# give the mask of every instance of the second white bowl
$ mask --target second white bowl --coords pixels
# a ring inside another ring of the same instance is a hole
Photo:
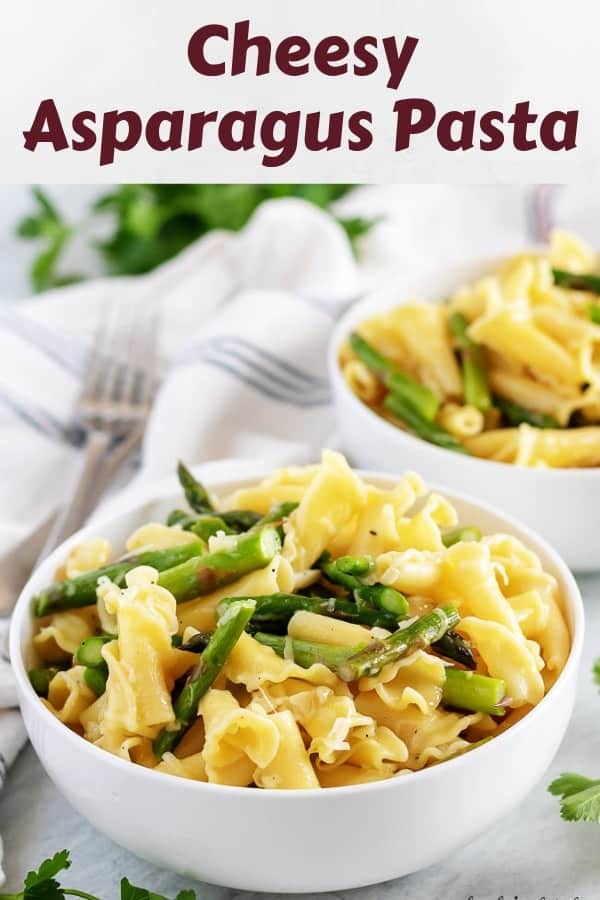
[[[580,469],[550,469],[528,468],[471,457],[440,448],[397,428],[379,416],[357,398],[345,382],[339,366],[339,351],[351,332],[365,319],[411,300],[434,300],[446,297],[459,286],[481,276],[497,264],[497,260],[480,260],[450,269],[421,273],[363,300],[351,307],[338,324],[330,342],[328,363],[338,427],[343,443],[343,449],[356,466],[400,473],[408,469],[416,470],[428,481],[436,482],[454,490],[465,491],[474,497],[504,510],[539,533],[555,547],[571,568],[577,571],[600,570],[600,468]]]

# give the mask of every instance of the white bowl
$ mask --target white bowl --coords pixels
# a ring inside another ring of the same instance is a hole
[[[332,891],[357,887],[401,876],[433,864],[474,838],[523,799],[549,766],[564,734],[572,709],[584,629],[581,595],[567,567],[546,543],[516,522],[459,494],[447,493],[463,521],[480,526],[484,532],[502,531],[516,535],[538,554],[546,570],[557,577],[572,637],[572,650],[563,672],[542,702],[514,726],[489,743],[432,768],[387,781],[323,790],[291,791],[262,790],[205,784],[159,773],[128,763],[90,744],[61,724],[37,698],[25,673],[31,658],[32,623],[30,597],[49,582],[71,545],[99,533],[119,547],[131,531],[145,521],[164,517],[166,511],[181,502],[180,493],[171,481],[154,500],[117,513],[75,535],[47,559],[32,576],[18,602],[11,625],[10,648],[24,720],[34,748],[51,779],[81,815],[116,842],[152,862],[194,878],[239,889],[278,892]],[[263,470],[227,486],[228,491],[265,474]],[[381,485],[395,482],[394,476],[365,475]]]
[[[440,267],[441,271],[422,272],[366,298],[351,307],[337,325],[329,345],[328,364],[338,426],[346,453],[355,466],[399,472],[414,468],[428,481],[440,483],[453,490],[464,490],[474,497],[503,509],[538,532],[554,546],[574,571],[600,570],[600,553],[597,537],[600,530],[600,468],[578,469],[553,469],[529,468],[472,457],[440,448],[397,428],[376,414],[353,393],[344,380],[338,361],[339,351],[351,332],[365,319],[411,300],[438,301],[446,297],[458,287],[481,276],[496,266],[499,260],[477,261],[452,268]]]

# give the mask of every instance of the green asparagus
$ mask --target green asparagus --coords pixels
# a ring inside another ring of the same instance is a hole
[[[481,531],[475,526],[464,526],[442,534],[442,540],[445,547],[450,547],[459,542],[477,542],[481,540],[482,536]]]
[[[454,338],[455,345],[460,354],[462,366],[464,402],[482,411],[491,409],[492,403],[484,348],[479,345],[470,338],[467,332],[470,323],[461,312],[454,312],[449,319],[449,328]]]
[[[360,578],[371,573],[374,567],[374,561],[373,556],[346,556],[338,557],[335,561],[335,567],[342,573],[349,575],[353,575]]]
[[[406,617],[409,608],[405,595],[391,587],[380,584],[363,585],[355,589],[353,593],[354,599],[358,609],[362,610],[369,607],[373,607],[393,616],[394,625],[390,626],[395,629],[398,620]]]
[[[261,632],[257,632],[254,637],[258,642],[273,649],[279,656],[284,657],[287,649],[291,650],[294,661],[303,668],[309,668],[314,664],[320,663],[335,671],[351,657],[363,649],[363,645],[358,645],[350,648],[316,642],[294,639],[288,637]]]
[[[427,441],[443,448],[470,455],[468,449],[463,445],[451,434],[435,422],[429,421],[419,414],[416,409],[399,396],[390,393],[385,399],[384,404],[387,410],[410,427],[417,436]]]
[[[362,583],[356,575],[340,567],[337,560],[333,560],[330,553],[326,551],[320,557],[316,564],[321,570],[330,583],[343,587],[347,592],[351,592],[360,587]]]
[[[106,643],[114,640],[114,636],[92,636],[83,640],[76,651],[74,656],[76,664],[92,668],[100,667],[105,665],[105,661],[102,653],[102,649]]]
[[[600,275],[572,273],[564,270],[557,269],[553,269],[554,283],[558,286],[570,289],[590,292],[596,294],[600,294]]]
[[[202,654],[199,662],[190,675],[174,705],[176,720],[174,724],[162,730],[154,742],[153,747],[155,755],[160,759],[165,752],[172,751],[197,716],[199,702],[213,683],[223,667],[240,636],[249,622],[255,609],[255,603],[251,600],[239,600],[230,606],[219,620],[216,629]]]
[[[177,472],[180,483],[184,491],[186,499],[190,506],[195,512],[200,513],[214,512],[214,507],[204,486],[196,479],[188,468],[180,461],[177,468]]]
[[[251,531],[258,530],[263,527],[270,524],[278,525],[282,523],[284,519],[288,518],[299,505],[297,502],[292,502],[284,501],[273,505],[267,514],[260,518],[250,529]]]
[[[281,542],[276,529],[272,527],[267,527],[258,532],[238,536],[235,548],[209,553],[189,559],[180,565],[162,572],[159,576],[158,584],[171,592],[180,603],[194,599],[232,582],[250,572],[267,566],[281,549]]]
[[[524,423],[543,429],[556,429],[561,428],[560,423],[553,417],[549,415],[527,409],[502,397],[496,395],[494,398],[494,404],[501,411],[503,415],[512,426],[517,426]]]
[[[236,533],[220,516],[208,514],[198,516],[186,529],[195,534],[204,541],[208,541],[209,537],[213,536],[220,532],[226,534],[231,534]]]
[[[175,567],[187,560],[202,553],[203,547],[199,541],[167,549],[139,553],[128,556],[115,563],[71,579],[50,586],[33,598],[33,609],[36,616],[41,617],[62,610],[86,606],[96,603],[96,590],[99,579],[104,576],[120,586],[125,585],[125,574],[139,566],[150,566],[160,571]]]
[[[34,668],[28,671],[28,675],[32,686],[36,694],[41,697],[47,698],[49,689],[50,683],[57,673],[63,670],[57,666],[52,666],[45,668]]]
[[[502,679],[493,678],[468,671],[447,667],[446,672],[446,679],[443,687],[442,702],[446,705],[458,709],[486,713],[493,716],[503,716],[506,710],[501,704],[505,697],[505,683]]]
[[[196,521],[197,517],[181,509],[175,509],[170,512],[165,523],[170,527],[179,525],[186,530],[188,525]]]
[[[247,531],[259,522],[261,518],[260,514],[251,510],[227,510],[222,511],[218,514],[229,527],[239,532]]]
[[[375,675],[388,663],[394,662],[410,652],[426,647],[439,640],[443,635],[461,620],[454,606],[446,606],[432,610],[409,625],[396,631],[385,639],[373,641],[360,652],[351,657],[338,668],[338,674],[341,679],[348,682],[367,676]]]
[[[464,666],[468,669],[475,669],[476,665],[476,661],[472,651],[471,646],[468,641],[456,632],[449,630],[437,641],[431,644],[431,649],[439,655],[452,660]]]
[[[214,513],[206,512],[196,516],[177,509],[171,512],[167,519],[167,525],[171,526],[178,525],[185,530],[193,532],[204,540],[222,530],[225,534],[238,534],[256,524],[260,519],[259,514],[248,510],[237,510]]]
[[[372,556],[348,556],[340,557],[334,560],[329,552],[325,550],[316,563],[330,583],[344,587],[349,593],[362,587],[364,583],[361,579],[372,572],[375,564]]]
[[[358,358],[373,372],[381,379],[390,392],[412,406],[424,419],[431,421],[435,418],[440,403],[432,391],[412,378],[383,356],[363,338],[356,332],[350,336],[350,342],[352,349]]]
[[[86,667],[83,674],[84,680],[86,684],[98,698],[105,692],[108,675],[108,669],[105,665],[98,667]]]
[[[361,556],[357,557],[347,556],[332,560],[331,555],[326,552],[319,559],[318,564],[326,577],[332,584],[341,586],[351,593],[358,608],[377,608],[387,613],[393,614],[396,620],[405,617],[408,611],[408,604],[404,595],[392,588],[380,584],[368,585],[361,580],[361,576],[367,575],[374,569],[374,559],[369,556]]]
[[[256,609],[252,619],[252,626],[285,626],[296,611],[303,610],[371,627],[377,626],[394,630],[397,626],[397,615],[385,610],[364,605],[360,607],[345,598],[334,597],[326,598],[311,597],[295,594],[276,593],[276,594],[247,598],[255,601]],[[216,611],[221,614],[239,598],[231,597],[222,599]]]

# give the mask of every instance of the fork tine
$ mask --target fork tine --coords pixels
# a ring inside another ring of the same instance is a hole
[[[146,295],[126,304],[112,301],[99,321],[89,367],[79,400],[80,418],[96,429],[108,431],[115,435],[122,435],[130,428],[143,422],[148,414],[155,386],[157,335],[158,297]]]
[[[123,388],[123,395],[122,399],[124,403],[137,403],[144,407],[151,402],[155,389],[158,336],[158,325],[160,312],[158,296],[153,295],[148,299],[142,299],[143,309],[137,319],[137,325],[132,331],[128,360],[129,363]]]
[[[94,332],[93,341],[89,354],[88,363],[83,382],[80,395],[80,403],[92,398],[99,394],[105,375],[105,349],[108,345],[109,329],[108,325],[109,315],[104,311],[100,311]]]

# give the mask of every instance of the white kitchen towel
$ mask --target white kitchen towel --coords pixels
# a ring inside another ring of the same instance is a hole
[[[308,458],[336,438],[326,373],[326,346],[338,313],[372,283],[422,266],[441,265],[447,260],[508,251],[532,240],[527,212],[530,188],[455,188],[433,185],[363,188],[349,201],[348,212],[385,218],[364,243],[361,265],[357,266],[344,233],[328,215],[300,201],[284,200],[264,204],[241,234],[212,233],[155,272],[142,278],[97,280],[0,308],[0,554],[30,531],[58,504],[75,469],[83,438],[72,411],[107,298],[133,304],[150,292],[160,294],[163,312],[160,339],[164,378],[146,434],[137,482],[170,473],[178,457],[193,463],[227,457],[259,458],[273,462]],[[0,655],[0,781],[25,737],[15,706],[14,690],[7,657]]]

